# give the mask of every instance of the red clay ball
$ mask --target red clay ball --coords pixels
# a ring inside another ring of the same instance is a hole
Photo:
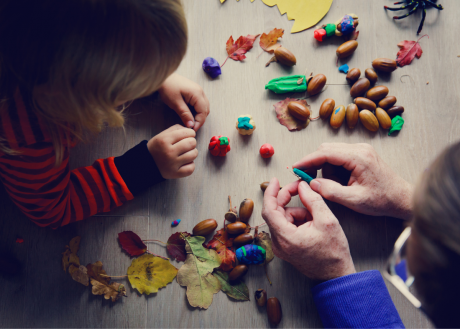
[[[269,158],[273,156],[275,152],[274,151],[274,147],[267,143],[267,144],[262,145],[260,149],[260,155],[264,158]]]

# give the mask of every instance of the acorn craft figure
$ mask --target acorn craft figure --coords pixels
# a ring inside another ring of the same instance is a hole
[[[347,36],[354,32],[359,23],[358,16],[354,14],[348,14],[343,17],[334,23],[327,24],[322,26],[318,29],[314,31],[314,37],[317,41],[322,42],[325,38],[333,36]]]
[[[219,136],[213,136],[210,141],[208,148],[210,152],[213,156],[226,156],[226,155],[230,150],[231,149],[229,143],[230,143],[230,139],[221,135]]]
[[[410,11],[406,14],[401,16],[394,16],[393,19],[402,19],[411,15],[415,13],[419,8],[423,10],[422,17],[417,33],[418,35],[422,31],[426,16],[426,7],[431,6],[439,10],[445,9],[440,5],[436,4],[437,0],[407,0],[403,1],[394,3],[395,5],[402,4],[406,3],[407,4],[400,7],[392,7],[384,6],[384,10],[397,11],[407,9]]]

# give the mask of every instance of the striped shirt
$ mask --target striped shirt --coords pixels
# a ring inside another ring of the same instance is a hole
[[[101,212],[107,212],[134,198],[134,193],[130,190],[129,185],[137,192],[162,179],[154,162],[147,150],[145,141],[144,146],[138,145],[150,168],[145,168],[138,173],[139,176],[148,169],[152,172],[152,162],[156,177],[150,178],[146,184],[145,177],[129,177],[134,175],[129,173],[130,162],[121,155],[119,162],[130,181],[130,185],[126,183],[118,169],[114,157],[96,160],[93,165],[72,170],[69,166],[69,154],[71,146],[66,146],[62,162],[59,166],[55,165],[55,152],[50,135],[40,119],[31,108],[26,107],[18,90],[10,100],[2,104],[0,110],[0,136],[7,147],[19,153],[14,155],[6,154],[0,151],[0,178],[12,200],[33,222],[42,227],[48,226],[54,228],[81,220]],[[141,187],[136,186],[136,180],[144,179]],[[136,153],[132,151],[131,156]]]

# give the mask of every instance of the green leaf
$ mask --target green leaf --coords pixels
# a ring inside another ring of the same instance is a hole
[[[186,249],[187,253],[192,253],[201,259],[213,260],[212,259],[207,252],[207,249],[203,247],[203,243],[205,242],[205,238],[201,236],[195,236],[191,237],[185,237],[186,243],[187,241]],[[189,246],[190,250],[189,252],[187,249],[187,245]]]
[[[228,273],[218,270],[213,275],[220,281],[222,291],[232,298],[237,300],[248,301],[250,300],[249,293],[249,289],[243,281],[239,280],[232,284],[229,282]]]

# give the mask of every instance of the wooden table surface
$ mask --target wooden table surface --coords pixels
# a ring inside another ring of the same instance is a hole
[[[300,132],[290,132],[276,120],[273,104],[286,97],[263,90],[265,83],[279,76],[309,72],[326,74],[329,84],[343,84],[346,76],[337,71],[335,51],[341,40],[334,37],[319,45],[313,38],[313,29],[295,34],[289,33],[293,22],[258,0],[227,0],[223,5],[217,0],[184,0],[189,30],[189,47],[178,72],[202,86],[211,103],[211,113],[205,125],[197,134],[199,154],[195,173],[189,178],[163,182],[117,210],[56,230],[38,228],[19,212],[2,190],[0,230],[0,251],[17,257],[22,265],[21,275],[14,277],[0,277],[0,327],[269,327],[265,312],[257,309],[255,302],[234,302],[221,292],[215,295],[212,305],[204,311],[190,307],[185,296],[186,290],[175,281],[154,295],[139,295],[124,278],[129,298],[113,303],[91,294],[90,288],[77,284],[61,269],[60,256],[69,240],[78,234],[82,237],[79,255],[83,265],[100,260],[109,275],[124,275],[131,261],[118,244],[117,233],[126,230],[137,232],[142,238],[165,240],[175,231],[191,231],[195,224],[203,219],[216,218],[221,226],[227,207],[227,196],[231,195],[236,205],[246,197],[255,200],[255,209],[250,225],[261,224],[262,194],[258,185],[276,175],[283,185],[294,180],[286,167],[317,148],[323,142],[370,143],[397,173],[414,184],[422,172],[443,148],[460,138],[459,110],[460,64],[460,45],[457,34],[460,0],[442,0],[443,12],[429,8],[423,32],[431,38],[422,38],[423,57],[379,80],[407,111],[402,115],[407,122],[399,135],[388,137],[386,130],[371,134],[360,125],[353,131],[344,126],[334,131],[327,122],[316,121]],[[395,58],[400,40],[415,40],[421,12],[398,22],[392,20],[393,13],[384,11],[383,6],[391,4],[390,0],[335,0],[323,23],[334,22],[345,14],[354,13],[359,16],[359,47],[353,56],[342,62],[365,71],[376,57]],[[118,155],[179,121],[177,115],[154,100],[137,101],[130,107],[125,136],[120,129],[104,131],[93,143],[76,147],[71,154],[72,167],[91,165],[95,159]],[[252,267],[244,279],[252,294],[258,288],[266,289],[269,296],[277,296],[283,307],[283,319],[279,327],[322,327],[310,291],[311,283],[289,264],[276,258],[267,266],[273,285],[269,286],[262,268]],[[328,203],[345,230],[357,270],[382,269],[403,226],[399,220],[360,215],[336,204]],[[275,27],[286,29],[281,43],[297,56],[297,65],[291,69],[275,64],[263,67],[270,56],[267,52],[256,58],[261,50],[257,40],[244,62],[228,60],[219,79],[210,80],[201,69],[202,60],[210,55],[222,63],[226,56],[225,43],[231,34],[235,39],[242,35],[268,32]],[[388,283],[392,297],[406,327],[432,327],[431,323]],[[331,85],[324,93],[307,100],[316,115],[324,98],[334,98],[339,105],[352,102],[347,85]],[[232,150],[225,158],[214,158],[207,151],[209,138],[221,134],[230,137]],[[241,137],[235,129],[236,117],[243,114],[252,114],[258,127],[251,137]],[[275,156],[267,162],[257,154],[263,143],[273,144]],[[160,244],[148,244],[152,252],[166,256],[166,250]],[[171,220],[183,219],[178,228],[171,228]],[[24,238],[24,244],[14,243],[17,235]],[[291,204],[300,205],[296,197]],[[177,268],[183,264],[172,262]]]

